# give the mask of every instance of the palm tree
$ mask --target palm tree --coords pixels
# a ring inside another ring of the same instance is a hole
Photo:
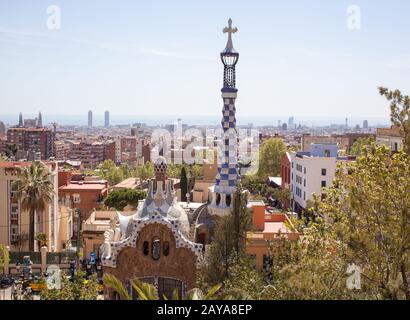
[[[34,251],[34,242],[35,238],[34,229],[34,220],[35,213],[43,211],[51,200],[54,193],[53,187],[47,167],[42,162],[34,162],[28,167],[20,167],[18,170],[18,180],[14,181],[18,197],[21,202],[21,209],[29,212],[29,251]]]
[[[136,279],[130,282],[131,284],[136,291],[138,295],[141,300],[159,300],[158,293],[154,285],[147,283],[142,282]],[[120,296],[121,300],[132,300],[131,296],[120,280],[114,276],[110,274],[104,274],[103,280],[105,285],[115,291]],[[204,295],[200,289],[195,288],[189,291],[186,296],[186,300],[211,300],[219,290],[222,285],[216,285],[209,290],[207,294]],[[172,296],[172,300],[179,300],[179,295],[177,289],[175,289]],[[167,297],[163,296],[164,300],[167,300]]]

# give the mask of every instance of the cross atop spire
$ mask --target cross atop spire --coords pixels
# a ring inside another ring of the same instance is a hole
[[[225,52],[230,53],[234,53],[235,51],[233,47],[232,40],[232,34],[237,32],[238,30],[236,27],[232,28],[232,20],[233,19],[229,18],[228,23],[228,27],[226,27],[223,29],[223,33],[228,33],[228,39],[226,47],[224,51]]]

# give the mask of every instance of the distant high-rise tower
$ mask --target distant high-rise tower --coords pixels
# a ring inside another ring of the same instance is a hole
[[[348,118],[345,118],[345,128],[348,128]]]
[[[88,112],[88,127],[92,127],[93,125],[93,113],[90,109]]]
[[[289,117],[288,121],[288,125],[291,129],[294,125],[294,117]]]
[[[37,125],[38,127],[42,127],[43,126],[42,121],[42,115],[40,111],[38,117],[38,121]]]
[[[23,120],[23,116],[21,112],[20,111],[19,118],[19,127],[23,127],[24,125]]]
[[[104,125],[106,128],[109,127],[110,124],[108,123],[110,123],[109,118],[109,111],[105,111],[105,120]]]
[[[369,128],[368,124],[368,120],[364,120],[363,123],[363,128],[364,130],[368,130],[368,126]]]
[[[0,123],[0,138],[4,137],[6,134],[6,129],[5,125],[1,120]]]

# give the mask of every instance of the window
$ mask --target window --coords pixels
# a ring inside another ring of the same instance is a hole
[[[157,238],[155,238],[152,243],[152,256],[153,260],[159,260],[160,258],[160,240]]]
[[[324,188],[326,187],[326,181],[321,181],[321,187]]]
[[[147,256],[149,253],[149,245],[148,241],[144,241],[143,246],[143,254]]]
[[[322,168],[321,171],[322,176],[326,176],[327,170],[324,168]]]
[[[306,192],[304,192],[304,194],[303,199],[306,200]]]
[[[304,179],[304,187],[306,187],[306,179]]]
[[[306,167],[304,167],[304,174],[306,174]]]
[[[168,256],[169,255],[169,251],[170,247],[169,246],[169,242],[167,241],[165,241],[163,245],[163,252],[164,256]]]
[[[231,204],[231,195],[226,195],[226,204],[229,208]]]
[[[219,205],[221,200],[221,196],[218,192],[216,195],[216,205]]]

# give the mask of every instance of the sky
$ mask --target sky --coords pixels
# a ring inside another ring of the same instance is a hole
[[[223,67],[218,54],[224,49],[227,36],[221,32],[230,17],[239,31],[233,37],[234,47],[240,54],[237,70],[237,117],[255,116],[364,117],[389,117],[388,103],[378,95],[377,87],[381,85],[409,92],[410,76],[410,2],[402,0],[272,0],[268,1],[254,0],[217,1],[169,0],[144,1],[136,0],[62,0],[44,1],[0,0],[0,114],[33,114],[40,111],[44,114],[86,115],[89,109],[101,116],[106,109],[113,115],[172,115],[176,117],[191,115],[219,115],[222,107],[221,92]],[[47,28],[49,5],[57,5],[61,10],[61,28],[53,31]],[[360,29],[350,30],[347,25],[350,4],[360,7]]]

